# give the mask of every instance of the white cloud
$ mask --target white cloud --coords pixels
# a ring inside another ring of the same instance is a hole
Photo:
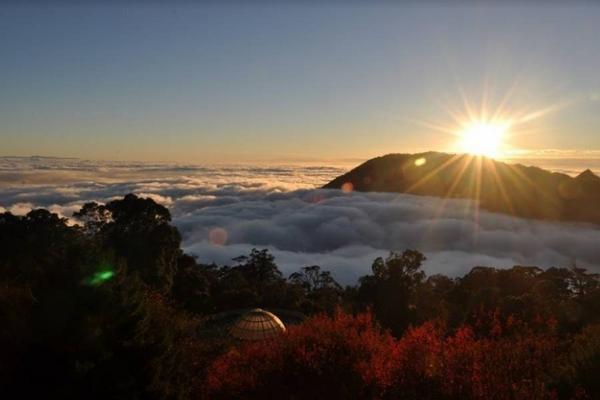
[[[168,196],[164,196],[159,194],[153,193],[133,192],[138,196],[144,198],[149,198],[153,200],[157,203],[167,207],[171,206],[173,203],[172,197]]]
[[[12,205],[8,208],[8,211],[15,215],[24,215],[26,214],[34,208],[34,204],[27,202],[19,202],[21,203],[16,203]]]
[[[56,213],[60,217],[70,219],[74,213],[80,210],[83,204],[81,203],[74,203],[70,204],[60,205],[58,204],[54,204],[46,208],[51,212]],[[70,221],[73,223],[75,221]]]
[[[132,192],[149,197],[171,209],[174,224],[182,231],[184,248],[204,262],[230,263],[233,257],[247,253],[253,247],[266,247],[272,250],[286,275],[305,265],[318,264],[331,271],[342,283],[351,283],[369,271],[374,257],[386,255],[389,250],[418,249],[427,255],[425,267],[428,273],[443,273],[454,276],[463,274],[476,265],[507,267],[517,264],[543,266],[566,265],[576,260],[578,264],[598,272],[600,264],[600,232],[597,226],[525,220],[482,211],[476,220],[472,202],[460,200],[443,201],[435,198],[381,193],[342,193],[338,191],[315,189],[343,171],[340,167],[285,166],[275,167],[247,166],[189,166],[154,164],[79,162],[71,160],[4,161],[0,157],[0,209],[22,214],[35,207],[45,207],[67,218],[86,201],[108,201]],[[219,227],[227,233],[225,245],[212,245],[209,240],[209,231]],[[26,183],[30,173],[42,169],[47,174],[33,183]],[[12,184],[1,184],[10,172]]]
[[[230,258],[253,247],[269,247],[277,256],[282,269],[288,273],[298,268],[302,263],[317,264],[332,270],[335,276],[346,283],[367,272],[374,257],[385,254],[390,250],[417,249],[423,251],[428,258],[426,268],[428,272],[461,275],[477,265],[508,267],[518,264],[543,266],[566,265],[576,260],[580,265],[595,269],[600,263],[600,254],[596,250],[600,243],[600,232],[593,226],[527,220],[481,211],[476,221],[472,202],[459,200],[443,201],[437,198],[377,193],[360,193],[344,194],[338,191],[314,190],[290,192],[274,198],[243,200],[229,204],[202,208],[176,216],[174,221],[182,232],[186,249],[206,262],[212,261],[225,262]],[[208,231],[216,227],[226,230],[228,235],[228,246],[216,247],[207,243]]]

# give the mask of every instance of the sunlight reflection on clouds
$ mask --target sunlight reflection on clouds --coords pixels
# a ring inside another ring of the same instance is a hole
[[[85,165],[78,171],[73,161],[69,161],[66,168],[46,168],[46,181],[31,183],[12,183],[0,183],[0,208],[20,215],[35,207],[45,207],[68,218],[86,201],[106,202],[131,192],[153,199],[171,210],[173,222],[181,231],[185,250],[197,256],[201,262],[231,263],[232,258],[248,252],[253,247],[266,247],[273,251],[281,268],[286,275],[305,265],[318,264],[331,271],[343,283],[351,283],[369,271],[372,260],[378,256],[386,255],[389,250],[420,249],[427,257],[425,268],[429,273],[462,274],[477,265],[508,267],[517,264],[548,266],[566,265],[575,261],[581,266],[597,270],[600,263],[600,235],[597,227],[580,224],[566,224],[527,220],[481,211],[478,222],[464,217],[474,213],[464,211],[473,207],[473,203],[461,200],[447,200],[443,214],[439,214],[440,199],[407,195],[315,189],[348,168],[339,167],[284,166],[280,167],[210,167],[150,166],[146,168],[139,165],[122,167],[105,166],[97,174],[97,179],[89,179],[94,169]],[[52,173],[62,178],[52,185]],[[0,178],[7,172],[0,167]],[[65,179],[66,170],[71,180]],[[28,175],[26,167],[21,174]]]

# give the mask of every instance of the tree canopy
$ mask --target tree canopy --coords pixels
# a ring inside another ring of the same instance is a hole
[[[259,248],[232,260],[231,265],[204,264],[181,250],[181,235],[172,224],[169,210],[151,200],[131,195],[103,204],[87,203],[74,216],[76,224],[40,208],[20,217],[7,212],[0,214],[0,387],[24,397],[103,398],[214,398],[265,397],[287,388],[290,398],[313,398],[318,392],[338,398],[489,398],[599,397],[600,393],[596,377],[600,374],[598,331],[600,324],[600,277],[575,265],[543,269],[531,266],[517,266],[507,269],[476,267],[463,277],[427,276],[421,268],[426,256],[416,250],[395,251],[373,262],[370,273],[353,286],[341,287],[330,272],[311,264],[284,278],[271,252]],[[214,315],[255,307],[301,313],[310,318],[274,342],[243,346],[210,325]]]

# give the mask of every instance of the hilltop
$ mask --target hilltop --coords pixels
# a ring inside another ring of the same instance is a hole
[[[371,159],[328,183],[323,188],[352,190],[363,192],[393,192],[449,198],[473,199],[479,202],[480,208],[490,211],[503,213],[520,217],[553,220],[586,222],[600,224],[600,178],[588,169],[576,177],[572,177],[565,174],[552,172],[538,167],[507,163],[484,157],[476,157],[464,154],[459,155],[436,152],[426,152],[415,154],[391,154]]]

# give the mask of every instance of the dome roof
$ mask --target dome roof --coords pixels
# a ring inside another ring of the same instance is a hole
[[[237,339],[246,340],[262,340],[275,337],[284,332],[286,329],[283,323],[277,316],[270,312],[257,308],[242,315],[233,325],[230,330],[231,335]]]

